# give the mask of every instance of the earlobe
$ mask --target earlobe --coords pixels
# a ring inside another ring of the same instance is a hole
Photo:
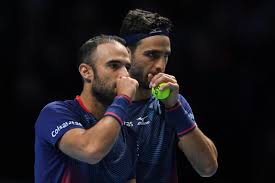
[[[78,70],[79,68],[79,72],[84,80],[88,82],[91,82],[93,79],[93,71],[91,67],[92,66],[90,66],[86,64],[82,63],[81,65],[80,63]]]

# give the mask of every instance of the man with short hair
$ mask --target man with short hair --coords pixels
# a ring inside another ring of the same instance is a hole
[[[128,112],[128,108],[135,94],[138,84],[136,80],[129,77],[130,60],[129,53],[124,45],[124,41],[120,38],[116,36],[99,35],[89,40],[80,48],[80,54],[78,68],[83,80],[83,88],[81,94],[72,100],[58,101],[52,102],[46,105],[41,111],[35,125],[35,183],[92,183],[135,183],[135,170],[134,168],[136,156],[136,141],[135,137],[123,122]]]

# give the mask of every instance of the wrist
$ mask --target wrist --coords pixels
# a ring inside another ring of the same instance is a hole
[[[130,98],[124,95],[119,95],[115,97],[112,103],[107,109],[104,115],[105,116],[111,116],[115,118],[119,123],[120,125],[124,125],[124,121],[127,115],[128,107],[130,104],[131,103]]]
[[[168,123],[171,123],[174,127],[176,131],[178,136],[182,136],[189,132],[196,127],[196,123],[193,118],[191,118],[189,114],[184,108],[180,102],[177,103],[177,104],[172,107],[168,109],[166,108],[167,119]]]
[[[165,108],[166,112],[173,111],[174,110],[181,105],[181,104],[178,100],[175,104],[170,106],[166,105],[165,104]]]
[[[129,96],[128,96],[124,94],[118,94],[115,98],[119,97],[123,97],[129,101],[131,104],[132,100]]]

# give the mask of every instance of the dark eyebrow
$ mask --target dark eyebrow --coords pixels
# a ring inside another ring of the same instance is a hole
[[[120,60],[110,60],[106,63],[107,65],[112,64],[121,64],[125,66],[126,68],[130,68],[131,66],[131,64],[130,63],[126,63]]]
[[[150,53],[159,54],[163,54],[169,56],[171,55],[171,51],[167,51],[153,50],[148,50],[144,51],[145,54]]]
[[[122,61],[118,60],[110,60],[106,63],[108,64],[111,63],[109,64],[118,63],[122,63]]]

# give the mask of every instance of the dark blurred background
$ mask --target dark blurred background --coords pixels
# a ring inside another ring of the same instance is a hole
[[[65,1],[43,0],[25,0],[23,1],[0,1],[1,61],[1,88],[2,94],[1,105],[1,160],[0,183],[33,183],[34,145],[34,126],[37,116],[44,105],[53,100],[71,99],[80,93],[82,86],[81,80],[76,67],[76,57],[78,49],[89,38],[99,33],[110,34],[118,33],[122,19],[131,8],[142,8],[159,13],[170,18],[175,25],[172,36],[172,54],[169,60],[167,72],[176,76],[181,88],[181,92],[190,103],[200,128],[215,142],[219,153],[219,168],[217,174],[210,178],[200,178],[184,157],[178,160],[180,182],[205,183],[234,183],[238,182],[261,183],[275,183],[274,165],[275,161],[275,133],[274,106],[275,98],[271,73],[273,69],[274,53],[272,46],[274,39],[275,0],[230,0],[210,1],[196,0],[166,1],[107,1],[77,0]]]

